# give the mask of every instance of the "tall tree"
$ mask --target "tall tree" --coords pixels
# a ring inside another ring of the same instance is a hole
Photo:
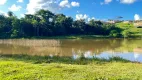
[[[10,17],[14,16],[14,13],[12,11],[8,11],[7,13],[9,17]]]

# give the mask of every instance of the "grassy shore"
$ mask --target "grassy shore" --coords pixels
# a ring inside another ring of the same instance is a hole
[[[61,36],[47,37],[33,37],[28,39],[105,39],[118,38],[116,37],[105,36],[101,35],[71,35],[69,36]],[[141,39],[142,38],[142,34],[134,34],[130,37],[127,38],[131,38],[136,39]],[[123,37],[118,37],[119,38],[125,38]]]
[[[119,80],[131,80],[131,79],[135,80],[142,79],[142,64],[134,62],[131,62],[127,60],[118,57],[110,58],[109,60],[103,59],[93,58],[95,59],[86,59],[82,57],[82,58],[75,60],[69,57],[60,57],[62,58],[56,57],[47,57],[37,56],[19,55],[1,55],[0,58],[0,80],[67,80],[65,79],[72,80]]]
[[[40,37],[37,36],[31,37],[15,38],[0,38],[3,39],[108,39],[115,38],[119,38],[123,39],[125,37],[112,37],[108,35],[109,36],[105,35],[69,35],[65,36],[57,36],[43,37],[38,36]],[[132,34],[130,38],[129,36],[128,38],[137,39],[142,39],[142,34],[140,33],[136,33],[138,34]]]
[[[66,36],[60,36],[46,37],[32,37],[32,39],[89,39],[102,38],[111,38],[109,36],[97,35],[70,35]]]

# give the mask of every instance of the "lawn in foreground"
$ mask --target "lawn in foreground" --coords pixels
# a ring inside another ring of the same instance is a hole
[[[64,59],[62,63],[61,58],[58,62],[54,61],[49,63],[48,62],[36,63],[34,61],[30,60],[25,61],[21,59],[7,58],[0,58],[0,80],[15,80],[15,79],[19,80],[23,79],[24,80],[99,80],[97,79],[105,80],[109,79],[107,80],[113,79],[114,80],[121,79],[126,80],[133,79],[135,80],[142,79],[142,64],[138,63],[134,63],[125,61],[124,62],[120,60],[104,61],[99,60],[87,61],[87,64],[83,64],[71,63],[64,62]]]

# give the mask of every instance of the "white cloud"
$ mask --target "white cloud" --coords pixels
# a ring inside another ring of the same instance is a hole
[[[88,17],[88,15],[84,14],[85,15],[81,14],[76,14],[76,20],[78,20],[85,19],[85,21]]]
[[[37,11],[41,9],[43,9],[48,10],[53,12],[57,12],[62,9],[64,8],[68,8],[73,7],[75,6],[72,6],[70,2],[67,0],[29,0],[29,3],[27,5],[26,11],[27,10],[26,14],[33,14]]]
[[[25,17],[25,15],[24,14],[20,14],[21,17]]]
[[[94,17],[90,17],[86,14],[76,14],[76,20],[86,20],[84,21],[88,22],[92,20],[99,20]]]
[[[62,0],[59,4],[59,6],[63,8],[65,7],[69,8],[72,7],[79,7],[80,5],[80,3],[78,2],[74,2],[74,1],[70,3],[68,0]]]
[[[134,16],[134,20],[141,20],[141,19],[140,15],[136,14]]]
[[[60,2],[59,6],[63,7],[67,7],[70,8],[70,5],[68,0],[64,0]]]
[[[79,7],[80,5],[80,3],[78,2],[71,2],[71,5],[74,7]]]
[[[107,4],[113,1],[111,0],[105,0],[105,4]]]
[[[9,15],[7,13],[0,10],[0,14],[4,14],[2,15],[7,16]]]
[[[23,0],[19,0],[16,2],[21,3],[23,2]]]
[[[17,6],[14,4],[9,8],[7,8],[11,11],[21,11],[19,10],[23,7],[20,6]]]
[[[4,5],[7,1],[8,0],[0,0],[0,5]]]
[[[135,2],[137,0],[120,0],[121,3],[126,4],[131,4]]]
[[[60,0],[29,0],[29,3],[27,5],[27,9],[26,7],[27,13],[28,14],[33,14],[37,11],[41,9],[49,10],[53,12],[55,12],[61,9],[61,8],[58,3],[59,3]]]
[[[105,1],[100,3],[101,5],[106,4],[108,4],[112,2],[112,0],[103,0]]]

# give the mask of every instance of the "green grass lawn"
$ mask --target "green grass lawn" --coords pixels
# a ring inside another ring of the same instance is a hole
[[[142,64],[138,63],[133,63],[129,61],[121,59],[122,58],[112,58],[108,60],[95,59],[93,60],[87,59],[75,60],[71,60],[71,58],[52,58],[51,62],[46,62],[47,58],[43,57],[39,57],[37,56],[33,57],[29,56],[1,56],[0,59],[0,80],[133,80],[131,79],[136,80],[142,79]]]

